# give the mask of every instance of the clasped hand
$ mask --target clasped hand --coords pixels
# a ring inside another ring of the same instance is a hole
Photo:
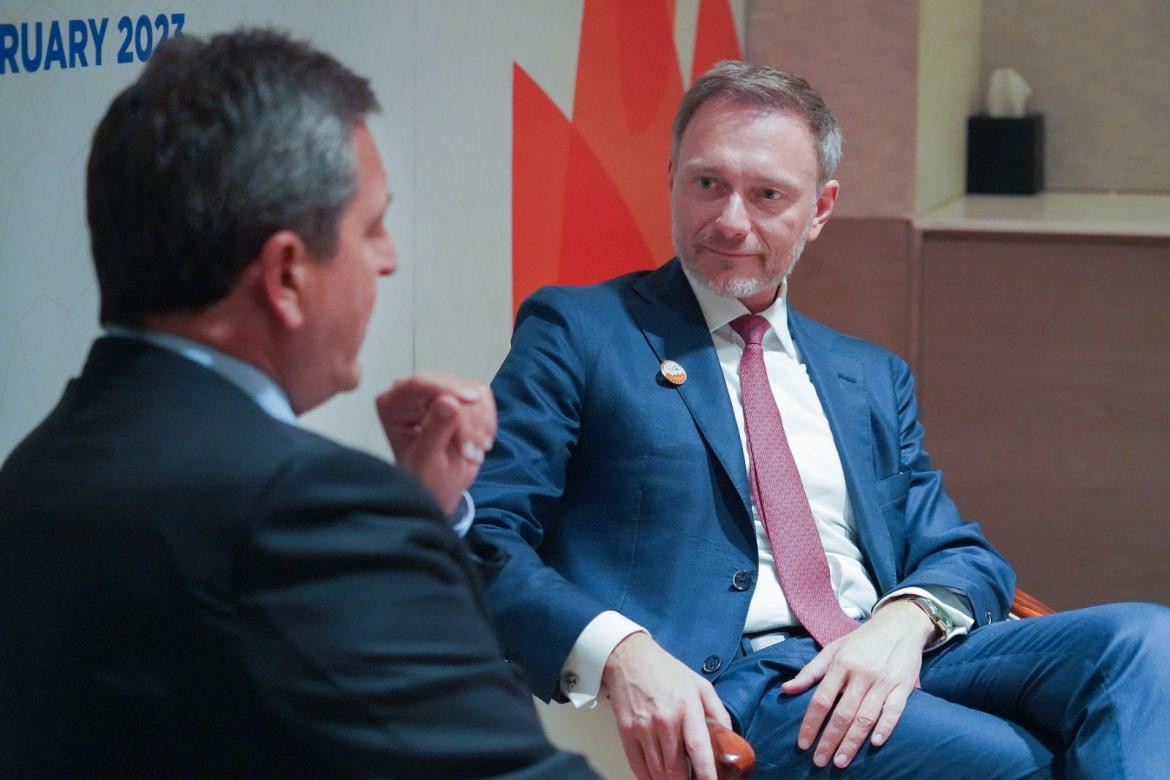
[[[421,373],[398,381],[375,401],[378,415],[399,466],[413,475],[430,491],[442,509],[449,515],[455,511],[462,493],[473,481],[483,461],[485,452],[492,448],[496,432],[496,409],[491,390],[484,385],[449,375]]]

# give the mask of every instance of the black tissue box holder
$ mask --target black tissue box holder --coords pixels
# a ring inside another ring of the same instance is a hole
[[[968,118],[966,188],[968,194],[1035,194],[1044,188],[1044,115],[1039,114],[1016,118],[995,118],[984,116],[972,116]]]

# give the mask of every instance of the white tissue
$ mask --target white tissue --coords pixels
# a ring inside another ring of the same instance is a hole
[[[1010,68],[997,68],[992,73],[989,84],[987,98],[987,109],[989,116],[997,118],[1012,117],[1016,118],[1025,116],[1026,103],[1033,90],[1019,73]]]

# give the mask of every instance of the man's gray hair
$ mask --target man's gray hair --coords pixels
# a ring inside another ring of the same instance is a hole
[[[793,112],[805,118],[816,139],[818,162],[818,187],[832,179],[842,154],[842,135],[837,121],[821,96],[802,78],[776,68],[730,60],[720,61],[692,84],[683,97],[673,123],[672,160],[676,160],[683,133],[696,112],[703,104],[713,99],[727,99],[735,103],[778,112]]]

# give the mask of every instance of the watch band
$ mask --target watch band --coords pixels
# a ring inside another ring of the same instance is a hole
[[[955,627],[954,622],[944,613],[938,607],[932,600],[921,596],[912,594],[900,599],[913,603],[925,613],[935,628],[936,636],[927,646],[925,650],[933,649],[950,637]]]

